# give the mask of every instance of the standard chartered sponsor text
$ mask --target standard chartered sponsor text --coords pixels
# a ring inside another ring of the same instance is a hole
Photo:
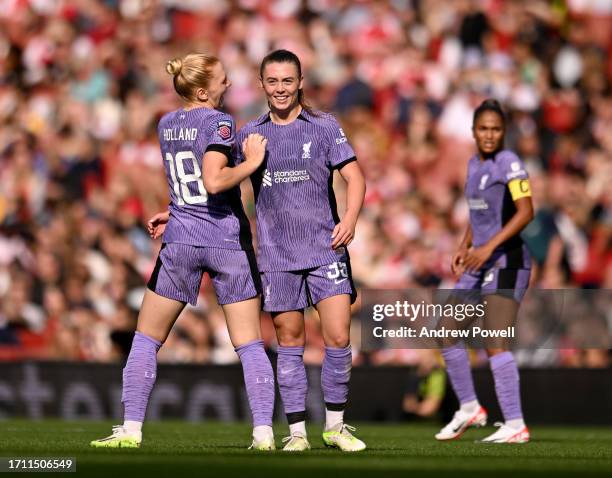
[[[292,182],[305,181],[310,180],[310,176],[307,170],[290,170],[286,171],[276,171],[273,173],[274,183],[285,183]]]

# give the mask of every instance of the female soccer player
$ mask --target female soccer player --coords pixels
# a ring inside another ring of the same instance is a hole
[[[352,358],[349,340],[350,324],[350,305],[356,296],[352,281],[347,247],[353,239],[356,222],[365,196],[365,183],[363,175],[345,135],[332,115],[316,112],[309,108],[304,99],[301,63],[296,55],[286,50],[278,50],[265,57],[260,68],[261,83],[266,95],[270,111],[247,125],[237,134],[238,162],[245,157],[240,141],[254,133],[264,135],[268,140],[265,164],[251,177],[256,197],[257,231],[259,253],[258,264],[261,272],[264,292],[264,310],[271,312],[276,329],[278,342],[277,381],[290,428],[290,434],[283,449],[287,451],[302,451],[310,448],[305,427],[307,380],[303,357],[305,340],[304,321],[304,308],[311,304],[316,307],[320,317],[325,349],[321,380],[326,408],[326,421],[323,440],[326,445],[346,451],[361,451],[367,446],[349,432],[355,429],[344,423],[343,416],[347,400]],[[342,220],[338,217],[332,182],[334,170],[338,170],[347,184],[347,206]],[[162,229],[168,213],[159,213],[151,219],[156,225],[156,235]]]
[[[123,425],[114,427],[112,436],[91,442],[92,447],[139,447],[142,439],[141,429],[150,395],[156,378],[156,355],[187,302],[196,305],[202,274],[207,271],[212,279],[219,304],[223,307],[231,340],[242,363],[246,388],[254,423],[252,447],[259,450],[275,449],[271,425],[274,405],[274,378],[270,362],[264,350],[260,327],[260,298],[261,286],[253,252],[249,225],[242,207],[238,184],[260,167],[263,162],[267,140],[256,133],[245,138],[243,143],[244,163],[232,168],[231,149],[235,140],[234,122],[230,116],[217,110],[230,83],[218,58],[201,54],[192,54],[168,62],[166,69],[172,75],[175,89],[186,105],[163,116],[158,127],[159,140],[170,192],[170,214],[158,259],[144,296],[130,353],[124,369],[122,401],[125,409]]]
[[[530,257],[519,233],[534,218],[529,181],[523,163],[513,152],[503,149],[505,129],[505,116],[497,101],[488,99],[474,111],[473,132],[478,152],[469,162],[465,191],[470,211],[470,221],[458,251],[453,256],[451,266],[453,273],[462,275],[455,287],[456,291],[480,290],[486,297],[486,319],[489,329],[501,330],[514,324],[520,302],[528,286],[530,275]],[[522,416],[518,370],[506,340],[498,341],[487,348],[497,396],[505,421],[497,431],[482,441],[490,443],[526,443],[531,438]],[[442,351],[452,386],[460,402],[460,407],[451,422],[435,435],[438,440],[456,439],[469,427],[486,425],[487,414],[476,398],[467,352],[460,343],[448,344]]]
[[[309,449],[305,425],[305,409],[307,382],[303,358],[305,340],[304,308],[313,304],[319,314],[325,346],[321,380],[326,409],[326,421],[323,439],[325,445],[348,451],[361,451],[367,446],[349,432],[355,429],[343,423],[343,415],[347,400],[352,360],[349,338],[350,324],[350,306],[355,297],[347,248],[353,239],[357,220],[365,195],[365,181],[352,149],[342,129],[332,115],[311,110],[304,99],[301,65],[297,55],[285,50],[277,50],[266,56],[260,65],[260,81],[268,102],[269,112],[249,123],[238,134],[238,142],[254,132],[268,138],[266,160],[261,169],[251,177],[256,199],[258,250],[258,263],[262,276],[264,310],[271,312],[278,339],[277,381],[290,428],[284,451],[299,451]],[[341,220],[337,213],[332,181],[336,169],[348,184],[346,211]]]

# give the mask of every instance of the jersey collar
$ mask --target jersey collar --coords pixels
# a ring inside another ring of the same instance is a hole
[[[296,119],[302,120],[307,122],[311,122],[310,116],[312,116],[304,109],[302,109],[302,110]],[[257,122],[257,125],[260,125],[270,121],[271,123],[271,112],[269,111],[261,117]]]

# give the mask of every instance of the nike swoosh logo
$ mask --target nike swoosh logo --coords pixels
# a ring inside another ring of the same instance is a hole
[[[453,433],[455,433],[459,431],[462,427],[464,425],[463,423],[461,424],[455,428],[453,429]]]
[[[335,280],[334,282],[336,283],[334,284],[339,284],[345,281],[347,279],[346,278],[339,280]]]
[[[350,372],[351,370],[351,368],[346,368],[348,369],[341,371],[336,370],[338,369],[334,369],[334,373],[339,374],[345,374]]]
[[[295,368],[287,370],[288,369],[281,369],[280,372],[281,375],[286,375],[298,369],[300,367],[295,367]]]

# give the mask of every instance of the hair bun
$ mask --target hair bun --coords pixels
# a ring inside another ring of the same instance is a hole
[[[176,76],[181,72],[183,64],[182,59],[178,58],[174,58],[176,59],[169,60],[166,65],[166,69],[167,73],[171,75]]]

